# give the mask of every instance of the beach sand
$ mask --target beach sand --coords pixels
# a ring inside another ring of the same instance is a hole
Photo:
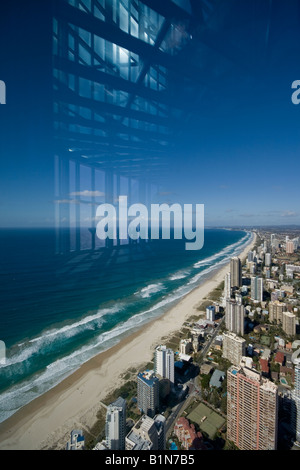
[[[0,425],[0,450],[34,450],[54,448],[64,448],[72,429],[86,429],[91,427],[96,420],[96,414],[101,406],[100,402],[109,393],[123,383],[122,374],[131,367],[137,368],[153,359],[155,346],[162,343],[161,339],[171,335],[180,329],[185,321],[193,315],[199,315],[197,308],[209,294],[213,290],[223,281],[229,269],[229,263],[187,295],[177,304],[162,316],[141,327],[141,329],[120,341],[117,345],[91,359],[59,384],[44,394],[23,407]],[[254,233],[254,239],[247,246],[239,256],[244,260],[249,250],[255,245],[256,237]]]

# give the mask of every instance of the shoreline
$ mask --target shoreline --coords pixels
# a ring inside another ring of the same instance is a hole
[[[91,358],[78,369],[51,389],[24,406],[6,420],[0,423],[0,450],[36,450],[53,447],[59,443],[63,443],[60,447],[64,447],[69,437],[71,430],[77,428],[90,428],[96,422],[96,414],[101,406],[100,402],[113,390],[117,388],[125,381],[120,377],[130,367],[138,367],[152,360],[155,346],[161,343],[161,338],[169,336],[181,329],[184,322],[191,316],[195,314],[199,316],[197,308],[203,301],[223,280],[229,268],[228,262],[190,292],[160,317],[154,319],[142,326],[135,332],[123,338],[119,343]],[[256,234],[252,231],[253,239],[243,249],[238,256],[243,260],[249,251],[256,243]]]

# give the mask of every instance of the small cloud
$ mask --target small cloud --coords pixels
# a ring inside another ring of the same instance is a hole
[[[236,210],[234,209],[228,209],[224,212],[229,213],[236,212]]]
[[[229,189],[229,186],[225,185],[220,185],[219,188],[220,189],[226,190]]]
[[[101,197],[105,196],[105,194],[104,192],[96,191],[85,190],[83,191],[74,192],[70,193],[70,196],[90,197]]]
[[[278,216],[280,213],[280,211],[276,210],[271,210],[267,211],[262,212],[262,214],[260,215],[268,217]]]
[[[298,216],[298,213],[294,211],[285,211],[279,215],[282,217],[294,217]]]
[[[256,217],[258,216],[253,214],[247,213],[244,214],[240,214],[239,217],[251,218]]]

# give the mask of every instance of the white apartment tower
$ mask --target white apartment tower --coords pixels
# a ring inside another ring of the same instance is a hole
[[[286,309],[286,304],[277,300],[269,302],[269,320],[270,322],[283,323],[283,313]]]
[[[159,378],[155,375],[153,370],[147,370],[138,374],[137,379],[137,405],[140,411],[145,414],[151,417],[151,418],[155,415],[159,408]]]
[[[231,297],[231,273],[229,272],[227,273],[226,273],[224,281],[224,291],[222,305],[225,309],[227,299],[230,299]]]
[[[266,267],[270,267],[272,263],[271,253],[266,253],[265,256],[265,265]]]
[[[288,336],[292,337],[296,335],[296,317],[293,313],[289,312],[283,312],[282,317],[283,321],[282,322],[282,327],[284,331]]]
[[[231,274],[229,271],[225,276],[224,291],[224,293],[225,301],[226,299],[231,297]]]
[[[235,333],[227,332],[223,334],[223,357],[229,360],[233,365],[239,365],[242,358],[245,354],[246,348],[246,340],[238,336]]]
[[[215,321],[215,310],[216,312],[215,306],[211,305],[212,306],[207,306],[206,309],[206,319],[209,321]]]
[[[174,383],[174,353],[172,349],[170,349],[163,345],[159,345],[155,350],[154,370],[156,375],[160,375],[163,378],[169,379],[171,383]]]
[[[108,449],[113,450],[125,450],[126,419],[126,402],[123,398],[119,397],[118,399],[107,407],[106,422],[106,444]]]

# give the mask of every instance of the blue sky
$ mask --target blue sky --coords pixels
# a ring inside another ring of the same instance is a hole
[[[159,198],[161,202],[196,203],[205,204],[205,225],[267,225],[300,224],[299,192],[300,158],[300,106],[292,105],[292,82],[300,78],[300,67],[295,58],[298,51],[294,36],[289,28],[283,25],[274,32],[274,43],[271,51],[265,62],[260,60],[254,61],[248,71],[235,75],[234,70],[223,74],[210,86],[205,98],[193,113],[189,122],[179,123],[181,132],[179,136],[174,135],[174,146],[168,157],[168,165]],[[43,50],[48,45],[41,40],[40,50],[28,65],[26,61],[30,55],[29,50],[22,50],[17,36],[14,43],[7,47],[0,71],[0,79],[5,80],[7,88],[7,105],[0,105],[1,140],[0,144],[1,226],[52,226],[54,222],[54,161],[52,149],[50,98],[43,95],[51,82],[51,69],[47,70],[46,58]],[[255,46],[250,43],[243,50],[246,59],[256,54]],[[49,77],[49,83],[45,83],[45,77]],[[276,43],[277,36],[282,41]]]

